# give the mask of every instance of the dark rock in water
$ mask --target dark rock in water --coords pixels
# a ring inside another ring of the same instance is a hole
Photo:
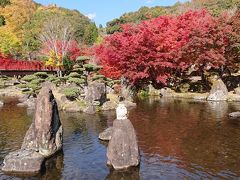
[[[218,80],[214,82],[210,92],[210,94],[207,99],[207,100],[214,101],[226,101],[227,99],[228,94],[228,90],[226,86],[222,80],[220,79],[218,79]]]
[[[132,124],[129,119],[124,119],[118,120],[118,119],[113,122],[113,128],[114,128],[111,139],[110,139],[107,150],[107,159],[108,159],[107,163],[108,165],[112,165],[114,169],[122,169],[127,168],[133,166],[138,166],[140,161],[139,155],[139,151],[137,142],[137,138]]]
[[[15,173],[38,173],[41,169],[44,159],[44,157],[40,154],[32,150],[23,150],[21,149],[14,152],[8,154],[5,158],[3,163],[4,165],[2,169],[2,171],[10,173],[10,172]]]
[[[113,169],[110,169],[110,171],[108,175],[106,176],[105,180],[117,180],[121,179],[122,176],[122,179],[127,180],[138,180],[142,179],[140,177],[139,169],[141,168],[137,167],[133,167],[131,168],[130,168],[122,170],[117,170],[117,171]]]
[[[109,141],[111,139],[113,131],[113,127],[110,127],[106,129],[101,133],[99,135],[99,139],[105,141]]]
[[[51,156],[52,155],[56,152],[62,148],[62,134],[63,132],[61,122],[59,116],[57,104],[50,88],[47,84],[41,90],[37,98],[36,103],[36,107],[34,117],[34,121],[27,132],[22,145],[22,149],[29,149],[27,150],[33,149],[37,151],[45,157]]]
[[[37,98],[35,111],[33,123],[32,123],[25,136],[21,149],[11,153],[5,157],[2,170],[5,172],[26,173],[35,173],[40,171],[45,158],[50,156],[57,152],[58,150],[62,149],[62,126],[59,117],[57,104],[50,88],[47,84],[41,90]]]
[[[89,83],[88,87],[86,89],[86,95],[85,99],[87,102],[92,104],[95,101],[99,101],[101,105],[105,102],[107,98],[106,97],[106,85],[103,83],[91,82],[93,83]]]
[[[240,112],[231,112],[233,113],[229,113],[229,117],[235,118],[240,117]]]

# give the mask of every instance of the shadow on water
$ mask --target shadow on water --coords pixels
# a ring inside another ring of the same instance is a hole
[[[212,102],[175,99],[152,98],[136,102],[138,106],[130,110],[129,117],[132,122],[137,134],[141,157],[141,164],[139,168],[133,168],[126,171],[114,171],[106,165],[106,151],[107,143],[98,140],[98,134],[111,125],[115,117],[115,111],[107,112],[91,115],[76,113],[69,114],[65,113],[60,113],[61,118],[64,129],[63,146],[63,151],[54,156],[46,161],[46,170],[36,177],[26,178],[27,179],[104,179],[112,180],[125,179],[211,179],[239,179],[240,175],[240,120],[227,118],[228,113],[240,110],[240,103]],[[4,156],[10,152],[20,148],[24,136],[31,122],[32,114],[24,108],[15,106],[16,102],[14,99],[4,99],[5,103],[4,107],[0,109],[0,164],[2,163]],[[0,179],[18,179],[20,178],[4,175],[0,170]]]

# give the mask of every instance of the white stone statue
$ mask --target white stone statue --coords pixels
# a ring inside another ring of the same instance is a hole
[[[127,119],[127,112],[128,114],[126,106],[124,104],[120,103],[119,104],[117,108],[116,107],[117,120],[120,120]]]

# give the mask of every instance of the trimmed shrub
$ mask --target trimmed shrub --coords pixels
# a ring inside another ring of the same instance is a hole
[[[77,84],[78,85],[84,84],[86,81],[84,79],[76,78],[72,78],[71,76],[68,80],[68,82]]]
[[[91,59],[89,58],[91,57],[85,56],[79,56],[76,60],[76,61],[83,62]]]
[[[103,75],[95,75],[92,79],[93,81],[98,80],[106,80],[106,77]]]
[[[33,75],[27,75],[23,77],[22,80],[25,81],[29,82],[33,80],[39,78],[37,76]]]
[[[68,77],[76,78],[80,78],[82,76],[80,74],[76,72],[73,72],[69,74]]]
[[[43,79],[46,79],[49,75],[45,72],[36,72],[38,73],[34,73],[34,75]]]
[[[71,88],[67,88],[63,90],[65,91],[63,92],[68,99],[71,100],[75,100],[80,94],[80,90],[77,88],[73,88],[75,87]]]

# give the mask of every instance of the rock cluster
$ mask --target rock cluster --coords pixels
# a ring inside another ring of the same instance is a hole
[[[2,170],[5,172],[30,173],[35,173],[40,171],[43,164],[45,158],[51,156],[62,148],[62,138],[63,132],[61,122],[59,117],[57,104],[50,88],[51,87],[46,84],[41,90],[37,98],[36,103],[35,112],[33,122],[27,132],[24,139],[21,149],[11,153],[6,156],[4,160]]]

